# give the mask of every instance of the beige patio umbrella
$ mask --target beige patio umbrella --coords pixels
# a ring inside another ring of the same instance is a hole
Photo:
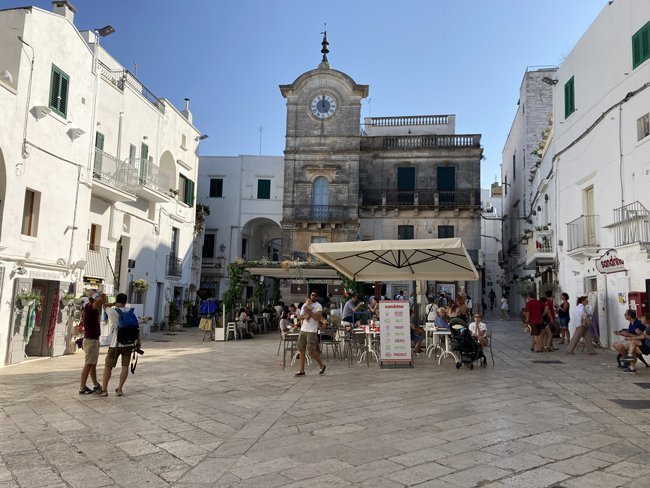
[[[460,238],[442,239],[396,240],[384,240],[326,243],[313,243],[310,247],[310,253],[351,279],[366,282],[407,280],[470,281],[478,280],[479,276]]]

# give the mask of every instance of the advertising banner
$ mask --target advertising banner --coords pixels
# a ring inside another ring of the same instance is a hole
[[[392,365],[412,365],[409,314],[409,301],[379,301],[380,330],[381,343],[380,352],[381,367]]]

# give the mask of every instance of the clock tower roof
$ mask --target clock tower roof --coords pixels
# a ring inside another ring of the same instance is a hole
[[[287,98],[300,92],[305,85],[312,81],[321,77],[331,78],[349,87],[351,93],[362,98],[367,98],[369,90],[369,85],[357,84],[352,77],[340,71],[331,68],[327,62],[321,62],[318,68],[305,72],[296,78],[292,84],[279,85],[283,98]]]

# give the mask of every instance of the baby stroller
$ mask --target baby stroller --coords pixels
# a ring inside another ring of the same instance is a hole
[[[450,321],[451,343],[451,348],[458,355],[459,360],[456,364],[456,368],[460,369],[462,365],[472,370],[475,362],[479,362],[480,366],[484,368],[487,367],[487,359],[481,350],[480,345],[472,336],[464,321],[461,319],[455,318]]]

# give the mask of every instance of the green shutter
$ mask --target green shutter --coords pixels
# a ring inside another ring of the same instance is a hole
[[[648,22],[632,36],[632,47],[633,69],[637,68],[641,64],[650,58],[650,22]]]
[[[141,159],[148,160],[148,145],[143,143],[141,145]]]
[[[52,64],[49,104],[49,107],[61,116],[66,117],[67,113],[67,108],[69,84],[69,76]]]
[[[195,186],[193,181],[189,179],[187,179],[185,185],[185,203],[190,206],[194,206],[194,186]]]
[[[104,148],[104,135],[100,132],[96,132],[96,136],[95,147],[100,150],[103,150]]]
[[[574,77],[570,77],[572,78],[565,84],[564,89],[565,113],[565,119],[569,117],[575,110],[575,96]]]
[[[260,179],[259,181],[258,179],[258,187],[257,198],[260,199],[270,199],[271,180]]]

